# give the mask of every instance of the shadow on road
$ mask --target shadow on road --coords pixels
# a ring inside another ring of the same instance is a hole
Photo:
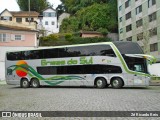
[[[91,86],[93,87],[90,87],[86,86],[88,87],[84,86],[40,86],[40,88],[33,88],[36,89],[43,89],[47,88],[56,89],[60,89],[64,88],[65,90],[65,88],[72,89],[99,89],[99,90],[101,89]],[[117,90],[132,89],[137,89],[135,90],[140,89],[144,89],[142,90],[148,89],[146,90],[153,88],[151,87],[123,87],[120,89],[115,89],[113,90]],[[8,88],[13,89],[18,89],[16,88],[21,89],[30,89],[28,88],[22,88],[19,86],[11,86]],[[105,90],[110,89],[114,89],[111,87],[110,86],[108,87],[100,90],[104,90],[105,89]],[[30,87],[30,88],[34,89],[31,87]]]

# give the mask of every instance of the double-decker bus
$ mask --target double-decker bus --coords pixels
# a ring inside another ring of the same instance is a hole
[[[32,87],[35,88],[42,86],[40,85],[61,86],[95,86],[98,88],[104,88],[110,85],[114,88],[120,88],[124,86],[149,86],[150,75],[147,68],[148,60],[150,63],[155,62],[155,58],[152,56],[143,54],[142,50],[137,43],[133,42],[104,42],[102,43],[97,43],[74,45],[63,46],[40,48],[29,50],[21,51],[7,52],[6,55],[5,68],[6,66],[6,80],[7,84],[19,85],[24,88]]]

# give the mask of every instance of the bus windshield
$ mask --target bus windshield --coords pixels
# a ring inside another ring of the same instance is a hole
[[[134,71],[139,72],[148,73],[147,68],[147,62],[145,58],[131,57],[130,56],[122,55],[129,69]]]
[[[143,51],[138,44],[139,43],[133,42],[114,42],[115,45],[122,55],[125,54],[144,54]]]
[[[137,57],[134,55],[141,54],[141,55],[144,54],[142,49],[140,47],[136,42],[130,42],[126,41],[128,42],[114,42],[115,45],[120,52],[126,63],[129,69],[133,71],[139,72],[148,73],[147,68],[147,60],[145,58],[138,56]],[[134,56],[128,56],[128,54],[132,55]]]

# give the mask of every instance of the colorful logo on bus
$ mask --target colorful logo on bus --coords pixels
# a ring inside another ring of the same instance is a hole
[[[23,77],[27,75],[28,73],[27,69],[25,69],[25,66],[29,65],[23,60],[19,61],[15,64],[19,67],[16,69],[16,73],[19,77]]]

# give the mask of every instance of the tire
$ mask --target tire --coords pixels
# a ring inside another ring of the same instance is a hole
[[[31,82],[31,86],[34,88],[39,88],[40,87],[40,83],[38,79],[32,79]]]
[[[111,83],[112,88],[118,89],[123,87],[123,82],[121,78],[114,78]]]
[[[96,87],[101,89],[106,87],[107,83],[105,79],[103,78],[97,78],[95,83]]]
[[[107,88],[111,85],[109,84],[107,84],[106,87]]]
[[[20,88],[28,88],[30,85],[29,81],[27,80],[29,79],[22,79],[21,82],[20,86],[22,87]]]

